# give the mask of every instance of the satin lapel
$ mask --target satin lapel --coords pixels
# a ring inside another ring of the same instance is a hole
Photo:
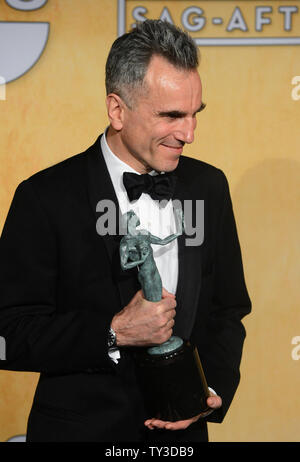
[[[111,235],[107,234],[104,236],[99,236],[99,246],[104,241],[112,268],[112,276],[114,281],[117,285],[120,295],[121,306],[124,307],[130,300],[139,288],[136,269],[124,271],[121,269],[119,249],[121,237],[119,234],[119,218],[120,211],[118,201],[114,189],[101,149],[100,141],[101,135],[97,140],[94,145],[89,148],[88,153],[88,163],[87,170],[89,198],[92,209],[95,216],[95,232],[97,220],[103,213],[107,213],[106,209],[102,213],[97,210],[97,204],[102,200],[109,201],[115,205],[116,217],[116,235]]]
[[[186,240],[192,237],[188,236],[184,233],[178,239],[179,272],[177,289],[176,294],[177,303],[174,334],[188,340],[190,337],[196,314],[201,286],[201,272],[202,274],[201,257],[202,250],[201,246],[186,246]],[[187,177],[181,174],[180,163],[176,171],[177,178],[176,188],[173,199],[180,200],[183,212],[185,212],[185,201],[193,201],[195,206],[196,200]],[[189,216],[185,216],[186,221]]]

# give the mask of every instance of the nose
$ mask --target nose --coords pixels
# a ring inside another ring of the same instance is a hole
[[[181,125],[177,133],[177,139],[185,143],[190,144],[194,141],[194,133],[196,126],[196,119],[195,117],[191,117],[189,118],[184,118],[180,120]]]

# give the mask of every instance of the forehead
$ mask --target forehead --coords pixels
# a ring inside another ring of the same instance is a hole
[[[160,105],[179,103],[184,104],[200,105],[202,96],[202,89],[200,77],[197,70],[182,70],[177,68],[171,64],[165,59],[159,56],[154,56],[150,62],[144,79],[146,86],[148,99],[150,99],[157,104]]]

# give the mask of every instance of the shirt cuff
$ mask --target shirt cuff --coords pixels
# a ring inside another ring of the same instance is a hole
[[[118,364],[118,360],[120,359],[120,352],[118,348],[114,347],[110,348],[108,351],[109,358],[110,357],[114,363]]]

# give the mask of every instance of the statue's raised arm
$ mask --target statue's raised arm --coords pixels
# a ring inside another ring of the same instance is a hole
[[[184,218],[183,213],[181,208],[179,209],[175,209],[175,214],[176,222],[177,232],[168,236],[164,238],[163,239],[158,237],[151,234],[150,235],[150,242],[153,244],[161,245],[165,245],[171,242],[176,239],[183,233],[184,227]]]

